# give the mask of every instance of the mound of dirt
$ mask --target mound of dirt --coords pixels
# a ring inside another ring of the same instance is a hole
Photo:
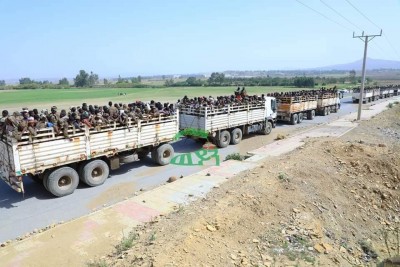
[[[131,249],[115,252],[94,261],[114,266],[315,266],[343,266],[366,265],[380,261],[386,257],[396,255],[398,247],[392,235],[399,226],[400,204],[400,126],[398,122],[400,107],[397,106],[366,122],[362,122],[360,126],[339,139],[327,138],[317,140],[311,139],[302,147],[287,155],[266,161],[256,169],[242,173],[214,190],[205,198],[166,217],[157,218],[153,222],[136,229],[132,234],[135,238]]]

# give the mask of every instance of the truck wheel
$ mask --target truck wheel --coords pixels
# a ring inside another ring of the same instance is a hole
[[[164,144],[153,150],[152,157],[154,156],[153,160],[158,164],[162,166],[169,164],[174,155],[174,151],[173,147],[169,144]]]
[[[301,123],[303,120],[303,113],[299,113],[298,116],[298,123]]]
[[[241,129],[237,128],[233,129],[235,130],[232,130],[231,134],[231,138],[230,143],[234,145],[239,144],[242,139],[242,133]]]
[[[47,190],[54,195],[58,197],[66,196],[67,195],[72,194],[77,187],[79,183],[79,177],[77,172],[73,168],[69,167],[62,167],[51,172],[48,177],[47,184]]]
[[[313,120],[315,117],[315,110],[312,110],[308,112],[307,115],[307,119],[309,120]]]
[[[51,171],[47,170],[45,172],[41,174],[42,180],[43,185],[48,192],[48,188],[47,184],[49,175]]]
[[[298,115],[296,114],[292,114],[290,123],[293,125],[297,124],[298,120]]]
[[[98,186],[104,183],[108,177],[109,175],[109,168],[107,164],[107,163],[102,160],[94,160],[85,164],[81,170],[79,174],[80,180],[89,186],[95,187],[93,186]]]
[[[326,106],[323,111],[323,116],[327,116],[328,114],[328,109]]]
[[[227,131],[225,130],[221,132],[217,140],[217,146],[221,148],[224,148],[228,146],[230,142],[230,137],[231,139],[230,133]]]
[[[261,132],[261,133],[265,135],[269,135],[272,131],[272,129],[273,127],[271,122],[267,121],[263,126],[263,128]]]
[[[327,107],[327,115],[330,115],[331,111],[331,107]]]

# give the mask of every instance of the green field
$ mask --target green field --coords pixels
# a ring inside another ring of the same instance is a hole
[[[146,101],[151,100],[175,102],[186,94],[188,97],[201,96],[207,96],[232,95],[236,87],[231,86],[229,87],[178,87],[156,88],[102,88],[58,89],[13,90],[8,90],[0,91],[0,108],[20,108],[24,106],[31,108],[34,106],[40,108],[47,108],[47,105],[77,105],[85,102],[91,104],[105,105],[109,100],[126,103],[138,100]],[[271,92],[277,92],[298,90],[302,89],[291,87],[254,87],[245,87],[249,95],[260,94]],[[126,93],[126,96],[119,96],[119,93]]]

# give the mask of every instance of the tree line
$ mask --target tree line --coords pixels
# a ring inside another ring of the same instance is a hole
[[[309,77],[305,76],[293,77],[272,77],[268,76],[260,77],[226,77],[224,73],[213,72],[208,79],[204,79],[197,77],[191,76],[184,80],[166,79],[163,85],[159,85],[143,84],[141,76],[126,78],[119,76],[117,82],[111,82],[104,78],[100,84],[99,76],[91,71],[90,73],[84,70],[80,70],[71,84],[67,78],[60,79],[58,83],[54,83],[47,81],[36,81],[26,77],[19,79],[19,85],[6,85],[5,80],[0,80],[0,89],[63,89],[73,87],[80,88],[84,87],[109,88],[145,88],[168,87],[188,87],[211,86],[290,86],[302,88],[312,88],[315,86],[324,86],[327,84],[334,84],[347,82],[354,84],[361,81],[361,77],[356,77],[355,71],[350,71],[349,76],[339,77]],[[367,78],[367,84],[373,80]]]

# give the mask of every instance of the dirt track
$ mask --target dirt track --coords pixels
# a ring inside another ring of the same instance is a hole
[[[400,106],[396,106],[366,122],[362,122],[360,126],[339,139],[331,139],[309,140],[305,146],[290,154],[271,160],[266,161],[257,169],[241,174],[213,191],[205,198],[166,217],[159,218],[132,233],[136,238],[131,249],[118,253],[112,250],[108,256],[100,256],[92,261],[96,264],[104,264],[108,266],[296,266],[343,266],[368,265],[389,256],[381,232],[399,226],[400,202],[400,152],[400,124],[398,120],[400,113]],[[393,243],[389,247],[392,257],[398,249]]]

